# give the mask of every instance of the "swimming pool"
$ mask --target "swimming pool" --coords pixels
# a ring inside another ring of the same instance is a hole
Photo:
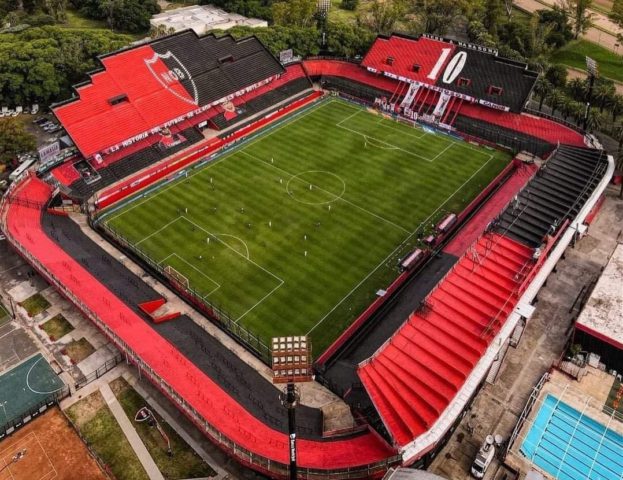
[[[623,436],[579,412],[548,393],[520,449],[521,453],[542,469],[557,479],[566,480],[623,480]]]

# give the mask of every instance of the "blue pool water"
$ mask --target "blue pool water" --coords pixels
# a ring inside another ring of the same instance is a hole
[[[623,436],[609,429],[589,417],[582,415],[579,411],[560,401],[552,395],[547,395],[521,447],[521,453],[544,471],[561,480],[623,480]]]

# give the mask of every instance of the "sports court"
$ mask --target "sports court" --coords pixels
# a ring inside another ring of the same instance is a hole
[[[67,420],[58,408],[53,408],[35,419],[9,437],[0,442],[0,480],[40,480],[65,479],[103,480],[107,478],[103,473],[100,468]]]
[[[43,356],[39,353],[27,359],[11,369],[0,375],[0,426],[20,416],[31,408],[42,402],[63,388],[64,384],[61,379],[57,376]]]
[[[421,237],[447,212],[460,212],[507,164],[511,155],[471,144],[446,135],[399,122],[351,103],[332,99],[302,111],[174,183],[161,188],[106,215],[104,221],[176,277],[246,327],[266,338],[279,335],[311,334],[316,354],[328,346],[399,272],[396,266],[401,257],[420,244]]]

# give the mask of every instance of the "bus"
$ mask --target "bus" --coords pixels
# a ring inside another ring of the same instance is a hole
[[[36,162],[36,158],[30,158],[23,161],[16,170],[15,170],[9,175],[9,179],[10,181],[14,181],[18,178],[30,167]]]

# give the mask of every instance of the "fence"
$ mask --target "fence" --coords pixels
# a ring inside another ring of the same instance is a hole
[[[60,389],[49,395],[43,400],[35,404],[25,408],[21,413],[6,421],[4,424],[0,425],[0,440],[26,424],[35,417],[44,412],[50,407],[57,404],[62,400],[71,394],[69,386],[65,385]]]
[[[90,383],[96,380],[112,369],[124,360],[123,354],[117,353],[113,358],[108,360],[102,365],[92,372],[86,375],[84,379],[80,381],[75,383],[75,390],[79,390]]]
[[[129,249],[153,271],[193,306],[212,319],[236,340],[244,345],[261,360],[270,366],[271,352],[267,341],[244,326],[236,322],[227,311],[220,306],[206,299],[202,293],[194,289],[192,285],[186,286],[172,280],[170,276],[165,271],[165,266],[157,262],[145,251],[105,223],[95,223],[94,226],[104,232],[108,237],[125,250]]]

